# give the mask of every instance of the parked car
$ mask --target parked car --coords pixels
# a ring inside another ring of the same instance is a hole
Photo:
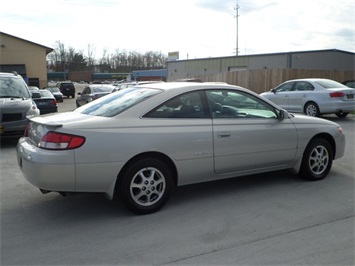
[[[51,92],[55,98],[57,102],[63,102],[63,95],[60,91],[58,87],[46,87],[43,89],[45,89]]]
[[[110,199],[120,197],[126,206],[135,213],[144,214],[158,211],[167,201],[174,186],[178,186],[284,169],[292,170],[309,180],[320,180],[327,176],[332,166],[332,162],[344,155],[345,137],[340,126],[334,122],[318,118],[291,114],[253,92],[240,87],[219,83],[168,82],[143,85],[124,89],[107,95],[78,108],[72,112],[33,118],[24,137],[19,140],[17,147],[18,164],[26,179],[44,193],[54,191],[64,194],[75,192],[89,192],[104,193]]]
[[[39,90],[40,89],[36,86],[28,86],[28,88],[30,92],[30,93],[32,97],[32,93],[34,92],[38,92]]]
[[[44,89],[40,89],[42,90],[39,90],[40,96],[39,98],[34,98],[34,100],[39,110],[41,115],[51,113],[57,112],[58,110],[58,105],[56,100],[52,93],[49,91]]]
[[[59,84],[58,82],[58,87],[61,93],[65,96],[69,98],[70,97],[75,98],[75,87],[73,82],[60,82]]]
[[[78,93],[79,96],[77,97],[76,102],[76,106],[79,107],[90,102],[108,94],[110,94],[115,88],[115,86],[107,84],[99,84],[95,85],[89,85],[85,87],[83,91]]]
[[[353,88],[355,88],[355,80],[349,80],[345,81],[341,84],[343,84],[348,87]]]
[[[350,112],[355,110],[355,90],[333,80],[312,78],[308,79],[300,79],[290,80],[285,82],[268,92],[261,93],[260,95],[270,100],[288,111],[293,112],[304,113],[309,116],[315,116],[317,117],[324,114],[335,114],[339,117],[346,117]]]
[[[30,92],[27,85],[21,76],[15,73],[0,73],[0,136],[3,137],[5,136],[22,135],[29,121],[27,118],[39,115],[39,111],[31,96]]]

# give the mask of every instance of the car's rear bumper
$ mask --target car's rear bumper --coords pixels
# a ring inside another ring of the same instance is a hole
[[[51,191],[74,192],[75,190],[75,174],[74,153],[72,150],[60,151],[52,151],[38,148],[26,137],[21,137],[17,145],[17,158],[18,164],[27,181],[33,185],[43,190]]]
[[[355,101],[349,101],[347,102],[341,101],[337,102],[333,102],[335,103],[330,102],[330,103],[323,104],[319,106],[321,115],[322,114],[332,113],[343,112],[350,112],[355,111]]]

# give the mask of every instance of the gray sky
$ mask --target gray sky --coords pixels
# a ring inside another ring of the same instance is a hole
[[[16,1],[2,1],[0,11],[0,31],[53,48],[56,41],[61,41],[67,48],[71,47],[86,54],[89,45],[94,48],[96,58],[101,57],[105,49],[108,54],[123,50],[136,52],[157,51],[165,54],[179,50],[180,59],[230,56],[235,54],[237,43],[236,0],[74,0],[18,0]],[[319,0],[238,0],[238,39],[239,55],[311,50],[336,49],[355,52],[355,0],[326,1]]]

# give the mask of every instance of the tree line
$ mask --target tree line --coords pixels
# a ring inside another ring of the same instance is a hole
[[[129,51],[116,49],[115,52],[110,54],[106,49],[104,49],[101,58],[95,58],[95,48],[92,44],[88,44],[86,55],[82,50],[77,50],[69,46],[67,47],[60,41],[56,41],[52,52],[47,55],[47,65],[50,70],[58,72],[79,71],[89,71],[115,73],[126,73],[135,70],[158,69],[165,68],[165,63],[168,57],[160,52],[153,51],[149,51],[142,54],[135,51]]]

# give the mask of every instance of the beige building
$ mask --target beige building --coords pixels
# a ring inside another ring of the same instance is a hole
[[[15,71],[22,76],[28,83],[28,85],[38,86],[40,88],[47,86],[47,71],[46,56],[54,49],[8,34],[0,31],[0,72],[11,72]]]

